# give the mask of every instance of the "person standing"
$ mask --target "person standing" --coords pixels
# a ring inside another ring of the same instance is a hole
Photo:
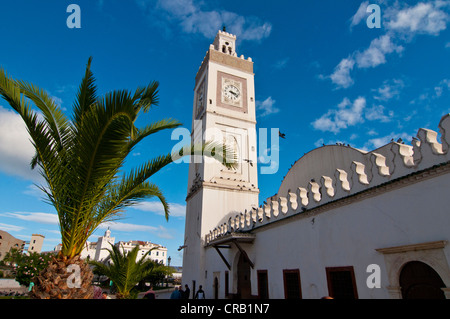
[[[112,293],[113,293],[113,282],[114,281],[110,280],[109,285],[109,292]]]
[[[184,299],[189,299],[190,297],[190,290],[187,284],[185,284],[184,297]]]
[[[185,299],[185,295],[184,295],[185,293],[181,284],[179,287],[180,297],[180,299]]]
[[[156,295],[154,289],[153,291],[153,286],[151,285],[149,290],[144,294],[143,299],[156,299]]]
[[[202,288],[202,284],[201,286],[200,284],[199,289],[195,295],[195,299],[205,299],[205,293]]]
[[[94,285],[94,293],[93,298],[96,299],[102,299],[102,292],[103,292],[101,288],[98,286]]]
[[[170,299],[181,299],[181,294],[179,290],[178,286],[176,286],[174,291],[172,293],[170,297]]]

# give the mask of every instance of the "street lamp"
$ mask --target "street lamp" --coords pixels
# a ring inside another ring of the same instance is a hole
[[[168,260],[168,266],[170,266],[171,258],[169,255]]]

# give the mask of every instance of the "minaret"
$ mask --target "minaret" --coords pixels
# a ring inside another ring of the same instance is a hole
[[[192,290],[194,285],[203,285],[205,277],[204,242],[206,234],[220,223],[224,223],[231,216],[258,206],[257,160],[255,98],[253,64],[251,58],[238,57],[236,50],[236,36],[224,31],[219,31],[204,58],[195,78],[192,131],[192,143],[198,143],[210,140],[223,141],[232,146],[237,154],[239,163],[236,169],[228,169],[216,160],[208,158],[194,158],[189,167],[188,189],[186,201],[186,218],[183,263],[183,282],[189,284]]]
[[[111,245],[114,245],[115,239],[114,237],[111,237],[111,232],[109,228],[105,231],[104,236],[98,238],[96,249],[96,254],[95,252],[94,260],[99,261],[101,261],[108,257],[109,253],[106,249],[112,249]]]

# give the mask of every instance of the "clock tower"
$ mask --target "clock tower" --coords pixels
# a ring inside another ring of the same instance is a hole
[[[207,291],[209,281],[204,243],[206,233],[239,212],[258,207],[257,154],[254,77],[252,60],[236,54],[236,36],[224,31],[219,31],[204,58],[195,77],[192,130],[191,135],[192,143],[199,143],[211,140],[224,142],[234,149],[238,159],[238,166],[234,169],[228,169],[215,159],[197,156],[192,159],[189,168],[188,186],[186,202],[186,218],[183,257],[183,284],[188,284],[193,291],[200,285]]]

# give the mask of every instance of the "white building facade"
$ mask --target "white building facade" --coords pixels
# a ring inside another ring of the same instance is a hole
[[[42,248],[45,237],[46,236],[44,236],[40,234],[32,234],[30,241],[28,244],[28,248],[27,249],[28,253],[34,253],[32,252],[41,253]]]
[[[235,37],[220,30],[196,76],[194,104],[193,138],[205,134],[208,127],[217,127],[229,141],[235,142],[241,161],[237,172],[228,171],[219,162],[190,163],[183,265],[183,282],[195,288],[202,284],[208,298],[303,298],[317,299],[327,295],[336,298],[384,299],[393,298],[450,298],[450,247],[450,211],[447,199],[450,186],[450,115],[445,115],[438,125],[438,131],[420,129],[410,145],[394,141],[378,149],[368,152],[342,145],[329,145],[315,149],[301,157],[291,168],[281,184],[277,194],[266,200],[262,206],[258,204],[256,149],[256,137],[251,133],[256,125],[255,116],[253,71],[251,60],[238,57],[235,51]],[[237,91],[240,98],[235,99]]]
[[[132,250],[134,247],[139,246],[139,250],[136,259],[137,261],[148,252],[150,252],[145,258],[162,264],[167,265],[167,247],[147,241],[141,241],[135,240],[124,242],[126,241],[120,241],[115,244],[115,237],[111,237],[111,232],[108,228],[105,232],[103,236],[98,237],[97,242],[86,242],[85,247],[81,253],[81,259],[88,259],[103,262],[109,257],[109,251],[112,245],[119,247],[121,251],[126,253]],[[57,245],[54,250],[57,251],[61,250],[61,245]]]
[[[86,241],[85,247],[81,254],[81,258],[85,259],[89,258],[91,260],[100,261],[104,261],[109,255],[109,251],[106,249],[111,249],[111,245],[114,245],[115,241],[115,237],[111,237],[111,231],[107,228],[103,236],[99,236],[97,242],[92,242]]]
[[[121,251],[128,252],[135,248],[137,246],[139,246],[139,250],[136,258],[137,260],[141,259],[144,255],[148,253],[145,258],[150,259],[158,263],[162,264],[167,265],[167,248],[163,246],[146,241],[147,242],[141,241],[136,241],[135,240],[126,242],[120,241],[116,244],[120,249]]]

